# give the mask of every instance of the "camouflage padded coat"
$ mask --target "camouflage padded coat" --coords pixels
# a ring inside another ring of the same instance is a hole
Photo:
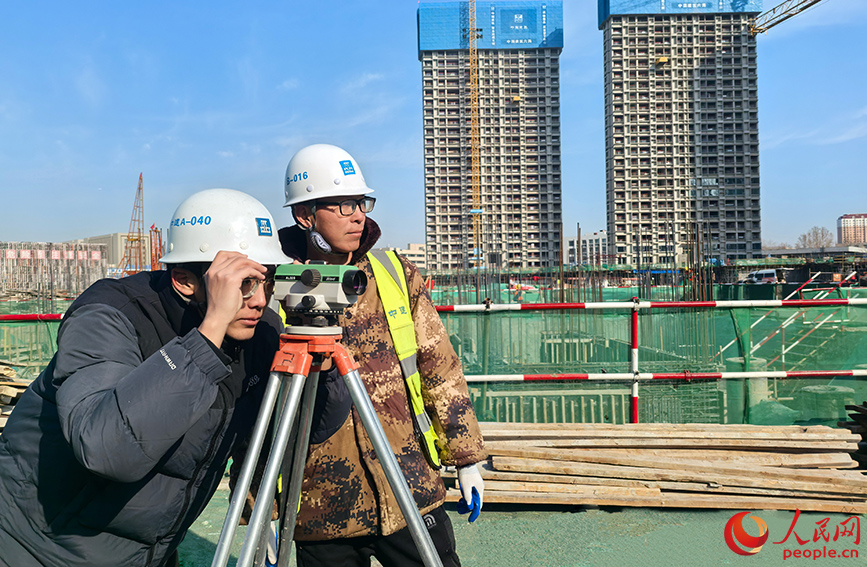
[[[405,521],[355,406],[334,434],[321,443],[311,444],[305,468],[300,507],[295,536],[295,540],[312,541],[368,535],[389,535],[405,527]],[[369,282],[367,290],[339,321],[344,330],[343,343],[359,364],[361,377],[420,511],[424,514],[445,502],[445,487],[439,473],[429,466],[414,435],[407,391],[370,264],[365,255],[378,239],[380,232],[375,222],[367,218],[361,246],[353,255],[351,263],[366,274]],[[442,464],[461,466],[478,462],[486,458],[484,444],[471,402],[462,368],[417,268],[401,257],[407,279],[418,350],[418,367],[422,380],[423,397],[429,416],[441,426],[447,445],[448,455]],[[306,238],[300,228],[296,226],[279,231],[284,253],[302,261],[306,260]]]

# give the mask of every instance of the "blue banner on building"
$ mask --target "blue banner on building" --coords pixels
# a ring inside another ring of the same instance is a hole
[[[636,14],[648,15],[718,13],[762,13],[762,0],[598,0],[598,18],[599,28],[611,15],[631,15]]]
[[[563,48],[563,16],[561,0],[548,1],[480,1],[476,3],[476,28],[481,30],[477,43],[477,49],[559,48]],[[418,10],[418,39],[419,51],[453,50],[468,49],[469,8],[467,2],[432,2],[421,1]]]

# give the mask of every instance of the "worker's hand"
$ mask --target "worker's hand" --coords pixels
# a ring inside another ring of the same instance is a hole
[[[468,521],[472,523],[477,519],[481,511],[484,487],[484,482],[476,464],[470,465],[458,468],[457,474],[462,497],[459,501],[457,507],[458,514],[470,513]]]
[[[221,346],[228,326],[233,322],[244,303],[241,287],[244,279],[249,278],[264,280],[268,270],[262,265],[237,252],[219,251],[202,279],[207,298],[205,317],[198,330],[217,347]]]

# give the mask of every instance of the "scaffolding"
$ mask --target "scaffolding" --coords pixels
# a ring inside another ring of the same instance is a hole
[[[43,297],[52,298],[78,295],[95,281],[106,276],[108,268],[105,245],[76,242],[58,243],[32,242],[0,242],[0,297],[7,299],[12,298],[22,299]]]

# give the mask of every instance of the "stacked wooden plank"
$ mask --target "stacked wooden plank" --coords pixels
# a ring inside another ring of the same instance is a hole
[[[482,430],[491,456],[481,472],[486,479],[484,501],[489,503],[632,506],[736,509],[776,509],[867,514],[867,477],[857,470],[850,453],[856,451],[861,438],[847,430],[821,426],[787,426],[639,424],[635,425],[482,423]],[[449,490],[449,498],[456,501],[460,496],[456,490]]]
[[[861,469],[867,469],[867,400],[862,405],[845,405],[846,410],[851,412],[849,415],[850,420],[838,423],[839,426],[848,430],[852,433],[859,436],[861,440],[858,451],[852,453],[852,458],[859,463]]]
[[[18,381],[0,380],[0,431],[2,431],[10,414],[14,408],[14,405],[29,385],[30,383]]]

